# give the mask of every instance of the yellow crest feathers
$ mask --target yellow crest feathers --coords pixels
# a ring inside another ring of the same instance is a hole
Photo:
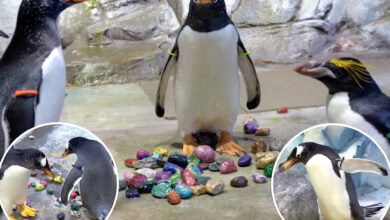
[[[347,60],[335,58],[330,60],[330,63],[340,68],[342,68],[348,72],[353,78],[360,88],[364,89],[364,86],[360,83],[362,82],[369,83],[373,83],[373,81],[368,77],[370,77],[370,73],[365,69],[371,67],[369,66],[358,62],[354,60],[350,60],[350,59]]]

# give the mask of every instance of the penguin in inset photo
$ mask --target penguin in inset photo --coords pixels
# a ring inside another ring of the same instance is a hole
[[[67,147],[62,157],[66,157],[70,154],[76,154],[77,158],[76,164],[67,175],[61,191],[61,201],[66,205],[73,189],[79,183],[80,195],[84,206],[94,218],[100,219],[106,219],[113,207],[118,190],[116,169],[110,155],[102,144],[96,141],[81,137],[77,137],[70,140]]]
[[[2,164],[0,171],[0,200],[4,211],[12,220],[17,219],[12,215],[13,211],[13,206],[18,205],[21,216],[26,217],[34,217],[38,211],[24,204],[27,196],[27,187],[32,170],[41,170],[51,177],[54,177],[50,170],[49,163],[44,153],[36,149],[16,149],[12,146],[7,153]]]
[[[345,58],[335,58],[323,63],[309,63],[296,68],[295,71],[301,74],[312,77],[320,81],[327,86],[329,90],[329,94],[327,102],[327,115],[330,122],[335,123],[343,123],[361,129],[373,138],[385,151],[388,156],[390,156],[390,98],[383,93],[367,69],[367,66],[357,59],[344,57]]]
[[[161,118],[164,114],[164,102],[169,79],[172,73],[175,77],[175,106],[180,135],[183,139],[183,154],[190,156],[198,144],[198,139],[193,136],[200,132],[219,134],[216,151],[235,155],[242,152],[242,147],[233,142],[232,133],[240,107],[240,91],[239,70],[243,75],[246,85],[248,99],[247,104],[248,109],[255,109],[260,104],[260,86],[255,68],[249,56],[250,53],[246,50],[237,30],[227,13],[224,0],[190,0],[189,12],[186,20],[180,31],[161,76],[156,99],[156,115]]]
[[[325,220],[345,220],[349,219],[358,220],[363,220],[376,214],[383,208],[382,204],[378,203],[367,206],[361,206],[359,203],[355,186],[349,173],[364,172],[368,172],[386,176],[389,174],[384,167],[373,161],[358,158],[348,159],[340,158],[340,156],[329,147],[312,142],[307,142],[299,145],[294,149],[286,160],[279,165],[279,170],[285,172],[295,164],[299,163],[303,163],[308,174],[312,185],[317,196],[320,212]]]
[[[11,41],[3,55],[0,61],[0,119],[1,123],[0,130],[0,157],[4,154],[5,148],[17,137],[23,132],[37,125],[45,123],[58,121],[60,116],[65,96],[66,74],[66,67],[59,35],[56,22],[60,13],[68,7],[72,5],[87,0],[22,0],[19,10],[16,27]]]

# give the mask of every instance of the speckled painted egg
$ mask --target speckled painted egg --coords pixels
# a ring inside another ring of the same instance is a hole
[[[193,153],[193,156],[198,158],[203,162],[207,163],[211,163],[214,162],[215,158],[215,152],[210,146],[206,145],[201,145],[197,147],[196,147]]]

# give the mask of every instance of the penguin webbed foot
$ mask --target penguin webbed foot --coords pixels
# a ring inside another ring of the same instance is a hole
[[[197,140],[192,134],[189,134],[185,136],[183,140],[183,155],[185,155],[189,157],[193,155],[192,154],[195,149],[198,145]]]
[[[9,217],[10,220],[16,220],[18,219],[13,216],[11,214]]]
[[[232,136],[229,132],[222,131],[221,133],[221,137],[220,138],[217,146],[216,151],[220,153],[226,153],[234,156],[235,155],[240,156],[243,152],[243,151],[242,147],[237,144],[233,141]]]
[[[27,205],[24,204],[19,206],[20,212],[20,214],[24,217],[32,217],[36,216],[37,210],[27,206]]]

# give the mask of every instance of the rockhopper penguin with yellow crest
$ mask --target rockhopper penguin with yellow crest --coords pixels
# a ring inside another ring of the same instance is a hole
[[[329,90],[329,94],[327,102],[327,115],[330,122],[347,124],[362,130],[374,139],[384,150],[387,156],[390,157],[390,98],[383,93],[367,70],[367,66],[362,63],[357,59],[344,57],[346,58],[336,58],[324,63],[308,63],[295,69],[298,73],[315,78],[327,86]]]
[[[56,22],[60,13],[68,7],[72,5],[87,0],[22,0],[18,14],[16,28],[11,41],[0,61],[0,156],[3,155],[6,147],[23,132],[37,125],[45,123],[58,121],[61,113],[65,95],[66,73],[65,61],[63,56],[61,44]]]
[[[232,136],[233,127],[236,121],[240,106],[240,92],[239,69],[245,79],[248,100],[247,107],[252,110],[260,104],[260,86],[256,71],[247,51],[244,46],[234,25],[227,13],[224,0],[191,0],[187,18],[177,38],[166,65],[162,73],[156,100],[156,114],[161,118],[164,114],[164,104],[167,85],[171,74],[175,74],[175,95],[176,113],[180,134],[183,138],[183,154],[191,155],[196,146],[200,144],[195,136],[200,132],[218,134],[217,151],[234,155],[242,152],[242,148],[233,141]]]

